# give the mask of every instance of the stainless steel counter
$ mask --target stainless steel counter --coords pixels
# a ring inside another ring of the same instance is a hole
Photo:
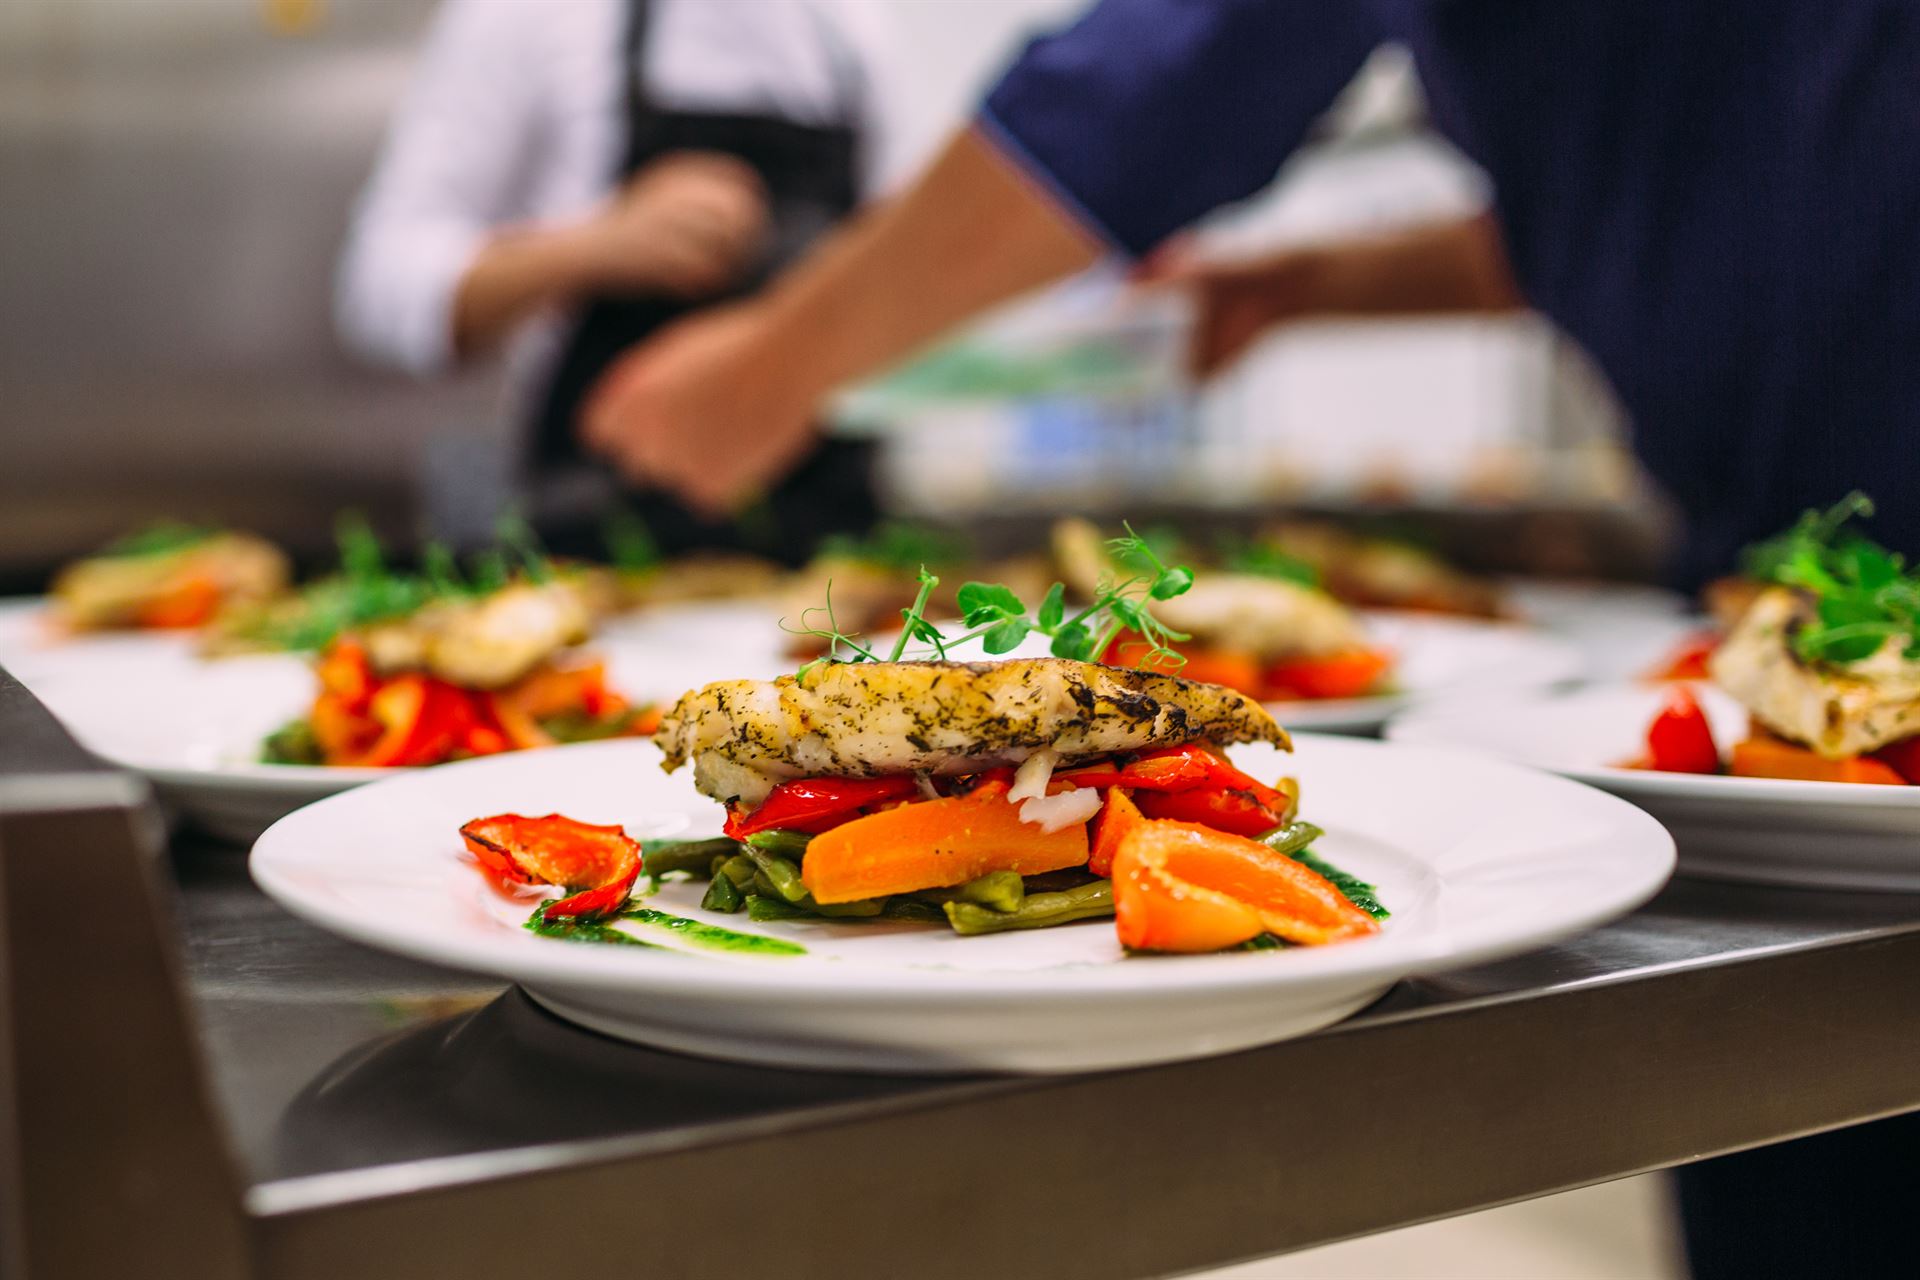
[[[286,916],[250,887],[239,853],[190,836],[173,844],[179,946],[217,1125],[228,1139],[247,1267],[220,1274],[490,1277],[567,1264],[662,1275],[1150,1276],[1215,1265],[1399,1226],[1920,1107],[1920,899],[1754,889],[1681,880],[1629,919],[1547,951],[1431,981],[1408,983],[1339,1028],[1295,1042],[1210,1060],[1082,1078],[933,1080],[831,1075],[717,1064],[622,1044],[563,1024],[499,984],[401,961],[335,939]],[[0,842],[7,838],[7,791],[0,785]]]

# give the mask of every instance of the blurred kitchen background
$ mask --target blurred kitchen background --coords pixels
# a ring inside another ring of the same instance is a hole
[[[0,591],[34,590],[57,562],[156,517],[215,520],[261,531],[311,560],[325,554],[336,510],[357,507],[390,532],[468,534],[512,498],[518,445],[495,369],[421,384],[354,365],[331,327],[332,274],[352,205],[433,8],[432,0],[7,0],[0,20]],[[1238,521],[1288,507],[1342,513],[1419,535],[1480,568],[1631,578],[1656,571],[1663,523],[1621,444],[1624,427],[1605,387],[1578,354],[1533,318],[1302,325],[1272,338],[1234,374],[1196,396],[1180,374],[1183,314],[1178,298],[1142,295],[1112,273],[1085,278],[1019,307],[846,401],[845,429],[882,435],[888,504],[1010,542],[1061,509]],[[1471,211],[1484,200],[1480,175],[1424,127],[1419,87],[1404,56],[1383,48],[1271,192],[1203,231],[1226,247],[1349,233]],[[1084,0],[897,0],[908,96],[890,108],[910,154],[925,155],[1029,31],[1070,17]]]

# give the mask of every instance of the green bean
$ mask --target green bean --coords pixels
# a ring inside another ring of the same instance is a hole
[[[738,853],[719,864],[718,873],[731,881],[736,889],[744,891],[753,881],[758,871],[753,859],[744,853]]]
[[[1025,882],[1017,872],[996,870],[958,886],[920,891],[914,896],[923,902],[938,905],[950,902],[969,902],[1004,912],[1017,910],[1026,894]]]
[[[974,935],[1014,929],[1040,928],[1109,915],[1114,911],[1111,881],[1099,880],[1079,888],[1027,895],[1015,910],[1003,912],[971,902],[948,902],[943,908],[953,930],[963,935]]]
[[[731,879],[725,875],[715,875],[711,881],[699,905],[704,909],[729,914],[739,912],[746,904],[746,899]]]
[[[1323,830],[1310,822],[1295,821],[1262,833],[1257,839],[1276,852],[1290,856],[1308,847],[1324,834]]]
[[[807,833],[783,829],[774,829],[754,833],[745,837],[745,843],[751,848],[786,859],[796,864],[803,860],[807,848],[813,837]]]
[[[765,921],[817,918],[836,919],[869,919],[881,916],[890,900],[872,899],[840,904],[818,904],[809,897],[800,902],[790,902],[780,896],[754,892],[746,898],[746,907],[750,920]]]
[[[764,882],[768,888],[762,892],[769,892],[790,902],[800,902],[808,893],[797,866],[784,858],[749,844],[744,850],[758,872],[755,878],[756,888]]]
[[[649,875],[661,875],[671,871],[684,871],[702,877],[710,875],[713,857],[737,853],[737,845],[731,839],[716,838],[690,841],[643,841],[643,867]]]

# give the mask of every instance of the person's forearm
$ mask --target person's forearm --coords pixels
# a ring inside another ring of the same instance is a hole
[[[1526,305],[1512,277],[1497,224],[1485,215],[1463,220],[1418,227],[1379,238],[1296,250],[1275,260],[1277,272],[1290,273],[1291,311],[1336,315],[1392,315],[1515,310]]]
[[[461,278],[454,297],[451,322],[455,353],[464,358],[492,348],[533,312],[571,300],[588,289],[591,282],[590,257],[585,230],[577,225],[556,227],[515,229],[499,233],[485,244]]]
[[[919,180],[897,198],[844,227],[814,255],[776,283],[767,296],[766,356],[784,361],[816,396],[894,364],[955,324],[999,302],[1092,265],[1102,255],[1102,246],[974,130],[957,135]]]

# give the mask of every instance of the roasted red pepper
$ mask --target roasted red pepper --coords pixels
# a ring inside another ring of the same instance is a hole
[[[855,817],[868,807],[911,797],[919,791],[913,776],[898,775],[871,779],[814,778],[800,779],[778,785],[757,808],[748,813],[733,810],[725,826],[725,833],[736,840],[759,831],[782,829],[818,834]]]
[[[1720,772],[1721,756],[1706,716],[1689,686],[1680,683],[1671,689],[1662,708],[1648,729],[1646,767],[1653,770],[1680,773],[1711,774]]]
[[[1896,741],[1874,753],[1877,758],[1891,767],[1909,784],[1920,784],[1920,735]]]
[[[500,876],[514,881],[555,885],[576,892],[546,907],[546,918],[592,916],[617,911],[625,903],[642,868],[642,848],[617,825],[594,826],[555,813],[537,818],[505,814],[470,821],[459,830],[469,849],[482,864]]]
[[[1359,698],[1376,692],[1391,665],[1391,657],[1379,651],[1356,649],[1324,657],[1291,659],[1273,664],[1265,673],[1269,697],[1320,700]]]
[[[442,681],[416,673],[397,677],[382,684],[369,701],[370,716],[380,725],[380,735],[369,748],[341,762],[355,767],[397,767],[439,763],[465,741],[477,718],[470,694]]]
[[[1139,812],[1147,818],[1176,820],[1248,837],[1257,837],[1283,823],[1282,809],[1268,804],[1251,791],[1214,787],[1205,787],[1185,791],[1171,792],[1141,791],[1134,796]]]

